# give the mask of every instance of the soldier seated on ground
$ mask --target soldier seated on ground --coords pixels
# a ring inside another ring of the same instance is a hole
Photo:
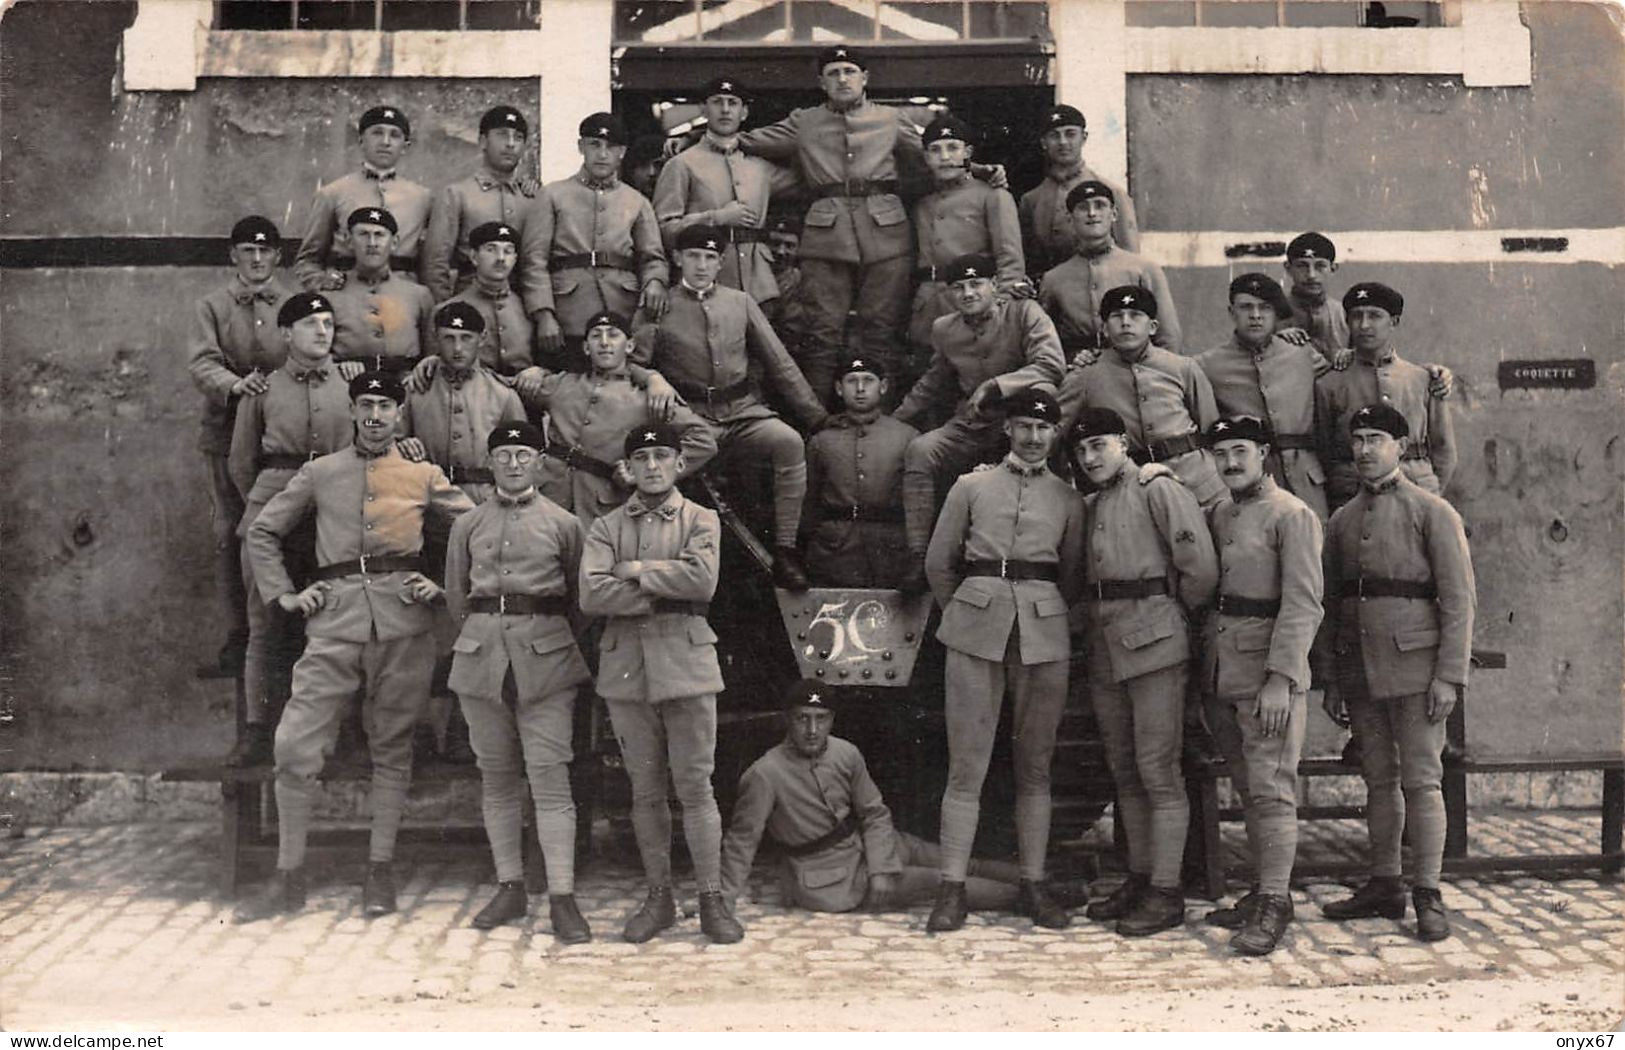
[[[900,909],[933,900],[939,883],[940,847],[894,828],[890,812],[868,771],[863,755],[852,743],[831,735],[835,720],[831,690],[817,682],[798,680],[784,692],[785,738],[751,765],[740,780],[738,796],[723,849],[723,889],[731,907],[746,887],[753,859],[765,834],[779,847],[785,903],[814,911],[847,912],[861,907],[876,911]],[[1010,862],[971,860],[965,893],[970,910],[1009,911],[1017,901],[1019,869]]]
[[[900,493],[904,451],[919,431],[881,411],[890,388],[885,366],[875,359],[856,356],[845,362],[837,373],[835,389],[846,409],[835,414],[821,431],[807,440],[808,494],[803,519],[809,575],[815,584],[841,587],[896,588],[908,566]]]

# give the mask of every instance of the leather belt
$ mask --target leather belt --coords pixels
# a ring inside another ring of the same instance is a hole
[[[364,555],[357,559],[335,563],[317,568],[311,577],[315,580],[337,579],[353,575],[378,575],[396,572],[424,572],[424,562],[420,554],[401,555],[389,554],[368,556]]]
[[[709,602],[697,602],[663,598],[654,598],[652,602],[652,614],[681,614],[705,617],[709,612]],[[614,619],[641,619],[645,617],[638,615],[628,616],[610,617]]]
[[[671,384],[685,400],[712,403],[729,401],[756,392],[754,383],[748,376],[734,384],[722,388],[696,385],[673,379],[668,380]]]
[[[1318,446],[1313,434],[1304,434],[1276,433],[1271,443],[1274,449],[1279,450],[1289,449],[1308,450],[1315,450]]]
[[[497,596],[483,596],[470,598],[468,605],[471,612],[504,615],[565,615],[574,610],[574,605],[566,595],[502,594]]]
[[[726,226],[718,228],[724,231],[728,242],[734,244],[769,243],[768,231],[760,228],[741,226]]]
[[[388,355],[369,355],[340,357],[335,354],[335,361],[342,362],[352,361],[361,363],[369,370],[382,371],[388,373],[399,373],[412,370],[418,362],[417,358]]]
[[[1189,434],[1165,440],[1151,442],[1146,449],[1136,449],[1131,452],[1131,458],[1138,464],[1167,461],[1200,449],[1204,444],[1199,435]]]
[[[1361,577],[1356,579],[1343,581],[1339,590],[1339,597],[1346,598],[1395,597],[1419,600],[1434,600],[1438,597],[1435,585],[1430,581],[1416,581],[1374,577]]]
[[[262,453],[259,458],[259,469],[299,469],[322,454],[313,452],[308,455],[302,455],[291,453]]]
[[[495,484],[492,469],[484,467],[462,467],[453,465],[443,468],[449,480],[454,484]]]
[[[935,282],[939,280],[937,276],[938,267],[934,266],[922,266],[915,269],[913,275],[916,280],[922,282]]]
[[[856,198],[892,194],[897,194],[900,185],[896,179],[869,180],[850,179],[844,181],[821,184],[813,188],[811,192],[813,199],[849,197]]]
[[[573,253],[553,255],[548,260],[548,270],[561,270],[579,268],[609,268],[633,271],[637,270],[637,261],[634,257],[618,253],[592,251],[583,253]]]
[[[1149,578],[1145,579],[1113,580],[1102,580],[1092,581],[1086,584],[1083,600],[1088,601],[1131,600],[1169,593],[1166,578]]]
[[[542,451],[542,455],[562,463],[567,469],[582,470],[606,480],[613,480],[615,469],[614,465],[604,462],[581,451],[579,446],[571,446],[561,453],[553,449],[550,444],[549,448]],[[549,443],[558,441],[555,436],[549,435]]]
[[[1278,617],[1281,604],[1280,599],[1260,599],[1220,594],[1217,600],[1217,612],[1222,615],[1242,617],[1273,618]]]
[[[790,857],[802,857],[821,852],[850,838],[860,830],[860,826],[854,814],[850,811],[832,830],[808,842],[792,845],[780,843],[781,852]]]
[[[899,523],[904,521],[903,508],[896,506],[875,507],[858,505],[842,506],[818,505],[817,512],[822,521],[851,521],[885,523]]]
[[[389,259],[390,270],[407,273],[415,273],[418,267],[418,260],[414,257],[391,255]],[[355,269],[357,262],[353,256],[341,256],[333,258],[330,268],[341,271],[349,271]]]
[[[1051,582],[1059,582],[1059,566],[1055,563],[1000,559],[996,560],[972,560],[965,563],[965,575],[991,577],[1013,580],[1043,580]]]

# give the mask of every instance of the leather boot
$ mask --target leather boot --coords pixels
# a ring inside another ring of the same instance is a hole
[[[306,883],[303,868],[278,869],[269,883],[264,887],[259,895],[239,903],[233,911],[233,923],[240,924],[258,921],[281,914],[290,914],[302,910],[306,903]]]
[[[528,898],[523,880],[500,881],[496,895],[470,922],[472,929],[489,930],[515,919],[524,917],[528,912]]]
[[[1049,882],[1047,887],[1050,898],[1056,903],[1069,911],[1086,906],[1090,899],[1090,881],[1084,878],[1054,879]]]
[[[1246,925],[1230,939],[1230,948],[1240,954],[1250,956],[1262,956],[1273,952],[1294,916],[1294,908],[1290,896],[1270,894],[1254,894]]]
[[[363,915],[368,918],[375,918],[397,911],[396,891],[391,862],[370,862],[363,890],[362,907]]]
[[[573,894],[551,895],[549,899],[550,919],[555,940],[562,944],[570,945],[587,943],[592,940],[591,929],[579,909]]]
[[[274,764],[274,727],[264,723],[248,723],[243,726],[241,734],[232,750],[221,763],[228,768],[244,768]]]
[[[799,552],[792,546],[779,546],[774,549],[773,569],[772,574],[775,586],[797,593],[804,592],[810,588],[811,583]]]
[[[1340,762],[1344,765],[1358,769],[1363,766],[1363,750],[1359,736],[1351,735],[1340,756]]]
[[[1226,929],[1237,930],[1245,928],[1250,921],[1259,902],[1260,894],[1254,889],[1236,901],[1234,905],[1217,909],[1208,913],[1203,919],[1206,924]]]
[[[241,642],[227,642],[221,648],[215,662],[198,665],[194,672],[196,678],[205,680],[214,679],[234,679],[242,676],[245,660],[246,640]]]
[[[1448,938],[1451,932],[1447,913],[1443,904],[1440,891],[1435,888],[1417,887],[1411,892],[1417,920],[1417,937],[1424,942],[1435,942]]]
[[[1031,918],[1036,926],[1062,930],[1070,925],[1070,914],[1049,893],[1045,882],[1022,879],[1020,883],[1016,914]]]
[[[944,879],[940,881],[935,902],[927,921],[926,928],[928,932],[946,932],[962,929],[968,916],[968,906],[964,881],[952,881]]]
[[[744,928],[732,914],[720,891],[706,891],[699,894],[699,910],[701,930],[713,944],[736,944],[744,938]]]
[[[1114,921],[1122,918],[1132,910],[1149,887],[1149,875],[1131,872],[1117,890],[1108,897],[1089,906],[1086,911],[1087,917],[1092,920],[1107,922]]]
[[[676,921],[676,908],[670,886],[652,886],[644,903],[628,921],[623,931],[623,939],[631,943],[645,943],[661,931],[674,925]]]
[[[1182,925],[1185,917],[1185,904],[1183,890],[1179,888],[1165,888],[1150,886],[1130,913],[1118,921],[1115,931],[1120,935],[1128,937],[1146,936]]]
[[[1350,897],[1324,905],[1321,910],[1324,917],[1337,921],[1380,916],[1397,921],[1405,916],[1406,902],[1403,884],[1397,876],[1375,876]]]

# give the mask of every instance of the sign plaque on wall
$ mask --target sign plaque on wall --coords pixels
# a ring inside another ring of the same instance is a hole
[[[1502,360],[1498,366],[1498,380],[1500,389],[1590,389],[1596,386],[1595,360],[1589,359],[1576,359]]]

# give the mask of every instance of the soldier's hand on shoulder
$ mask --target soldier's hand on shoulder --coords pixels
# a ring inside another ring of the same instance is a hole
[[[1453,372],[1445,366],[1435,364],[1427,367],[1430,377],[1429,388],[1429,395],[1436,399],[1443,400],[1448,398],[1453,390],[1454,382]]]
[[[1177,475],[1166,464],[1153,462],[1144,464],[1139,467],[1137,477],[1138,483],[1142,486],[1148,485],[1157,478],[1166,477],[1177,480]]]
[[[342,361],[336,363],[336,369],[341,379],[347,383],[364,372],[366,367],[364,362],[356,361]]]
[[[268,388],[268,377],[256,368],[247,374],[239,378],[233,386],[231,394],[238,397],[253,397],[264,393]]]
[[[347,273],[336,269],[325,272],[321,277],[318,283],[318,290],[325,291],[338,290],[344,288],[347,283]]]
[[[431,579],[422,573],[413,572],[404,581],[400,595],[402,602],[406,604],[431,604],[443,593],[443,589]]]
[[[1011,299],[1036,299],[1038,294],[1038,288],[1029,278],[1023,277],[1017,281],[1010,284],[1004,290],[1004,294]]]
[[[664,420],[669,420],[681,402],[676,390],[659,372],[650,371],[646,381],[646,396],[648,408],[652,416]]]
[[[1459,687],[1453,683],[1446,682],[1435,677],[1431,680],[1429,688],[1426,713],[1428,720],[1435,724],[1443,722],[1449,715],[1457,703]]]
[[[424,462],[427,458],[426,447],[421,439],[416,437],[397,438],[396,445],[401,455],[410,462]]]
[[[1069,369],[1079,369],[1088,367],[1099,361],[1103,352],[1098,348],[1085,347],[1078,350],[1069,364]]]
[[[973,162],[968,166],[972,176],[986,183],[994,189],[1008,189],[1009,183],[1006,170],[1003,164],[982,164]]]
[[[523,398],[532,399],[538,398],[542,394],[545,376],[545,371],[539,366],[532,365],[522,370],[512,377],[511,382],[512,386]]]
[[[405,386],[410,393],[422,393],[428,390],[440,366],[439,356],[431,354],[422,358],[413,368],[406,379]]]
[[[1277,337],[1294,346],[1303,346],[1309,344],[1311,340],[1310,332],[1300,326],[1292,326],[1280,329],[1275,333]]]
[[[1339,348],[1332,354],[1331,364],[1333,371],[1345,371],[1353,362],[1356,352],[1351,348]]]

